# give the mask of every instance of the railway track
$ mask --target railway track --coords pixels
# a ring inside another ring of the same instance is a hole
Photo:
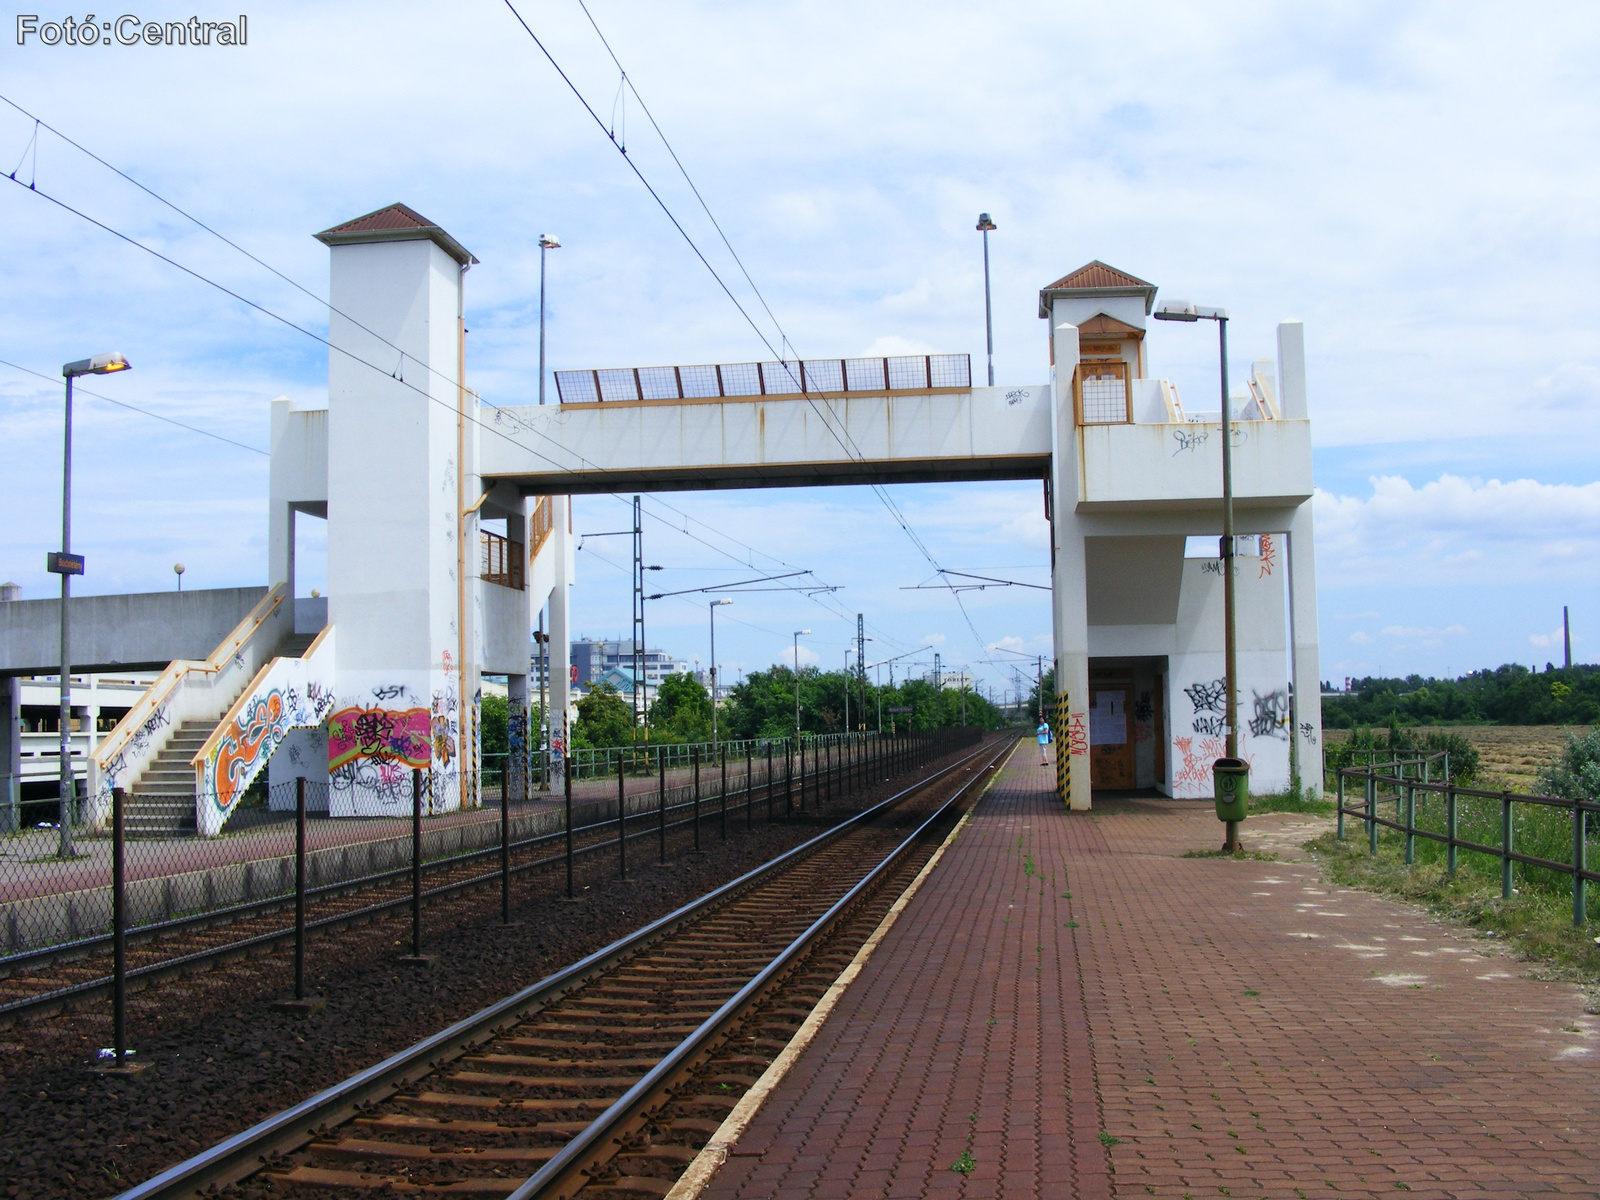
[[[483,1197],[634,1197],[664,1196],[746,1089],[752,1086],[936,847],[945,831],[1015,743],[989,742],[929,777],[763,866],[532,986],[123,1193],[121,1200],[160,1200],[206,1194],[244,1180],[257,1192],[295,1198],[392,1190]]]
[[[177,918],[131,931],[128,937],[129,985],[136,989],[268,951],[294,941],[292,894]],[[111,991],[111,937],[104,935],[15,955],[0,962],[0,1027],[20,1019],[63,1011]],[[311,889],[307,898],[318,914],[306,923],[308,932],[340,929],[383,918],[411,903],[411,867],[404,866]],[[423,901],[428,904],[448,895],[501,883],[498,845],[425,863]],[[629,843],[672,835],[720,819],[710,803],[721,796],[705,796],[698,807],[688,799],[670,802],[664,829],[658,828],[657,812],[634,812],[627,817]],[[561,865],[565,853],[540,853],[563,844],[566,833],[557,831],[510,842],[511,876]],[[608,818],[574,829],[574,856],[583,857],[617,847],[616,820]],[[768,790],[764,780],[728,793],[726,807],[747,824]],[[727,812],[719,816],[726,829]]]

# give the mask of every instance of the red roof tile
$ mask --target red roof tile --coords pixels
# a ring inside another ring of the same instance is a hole
[[[316,238],[328,245],[359,244],[375,242],[425,239],[433,241],[463,265],[477,263],[477,259],[440,227],[404,204],[396,203],[315,234]]]
[[[1045,291],[1092,289],[1154,289],[1154,285],[1097,260],[1093,260],[1045,287]]]
[[[1042,319],[1049,315],[1051,299],[1061,295],[1075,293],[1091,295],[1143,294],[1146,314],[1152,309],[1157,286],[1097,260],[1093,260],[1041,289],[1039,314]]]

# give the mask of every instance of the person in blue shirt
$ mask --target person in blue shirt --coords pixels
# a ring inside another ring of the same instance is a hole
[[[1049,761],[1048,748],[1052,740],[1052,734],[1048,721],[1041,721],[1037,729],[1037,741],[1040,749],[1042,765],[1048,765]]]

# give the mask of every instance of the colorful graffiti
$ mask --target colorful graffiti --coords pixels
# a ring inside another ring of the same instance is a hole
[[[278,686],[250,696],[213,744],[204,765],[204,783],[206,794],[223,814],[229,813],[292,728],[319,725],[333,702],[327,691],[318,685],[309,688],[304,698],[294,686]]]
[[[418,708],[402,710],[351,707],[339,711],[328,718],[330,772],[361,758],[397,762],[413,767],[428,767],[430,762],[429,710]]]
[[[1258,574],[1258,578],[1271,576],[1276,562],[1276,547],[1272,535],[1263,534],[1260,538],[1260,568]]]

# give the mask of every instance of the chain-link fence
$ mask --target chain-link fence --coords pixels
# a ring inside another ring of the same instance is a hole
[[[695,840],[852,802],[875,782],[982,739],[975,729],[891,737],[860,735],[650,749],[648,756],[608,755],[613,787],[602,787],[605,757],[587,761],[587,796],[536,797],[509,777],[505,760],[482,763],[478,809],[456,805],[460,777],[411,772],[412,804],[369,815],[329,816],[339,801],[326,784],[297,779],[274,786],[235,814],[223,837],[129,836],[127,796],[116,794],[111,829],[104,835],[78,837],[75,857],[58,857],[55,830],[32,830],[0,838],[0,1016],[44,1009],[111,987],[116,978],[152,977],[241,947],[297,940],[302,961],[305,933],[410,906],[416,932],[423,901],[498,882],[509,907],[512,876],[548,863],[590,855],[615,854],[622,868],[643,838],[664,861],[668,832],[689,827]],[[120,971],[105,959],[120,939],[127,942]]]

